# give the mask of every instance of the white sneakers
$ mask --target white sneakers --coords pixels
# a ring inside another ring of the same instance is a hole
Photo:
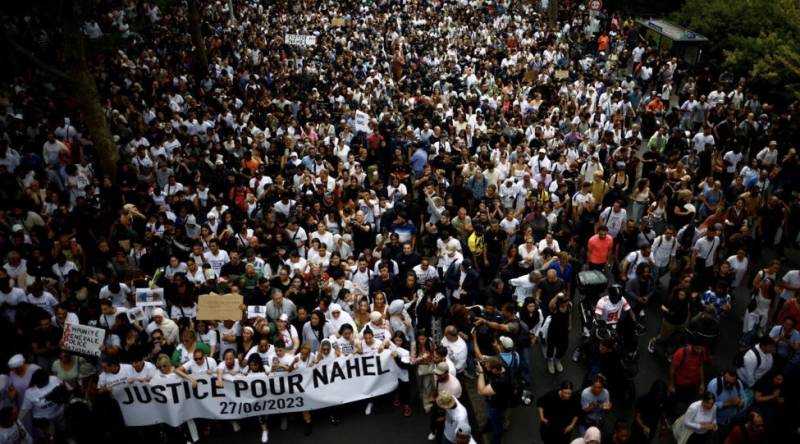
[[[241,430],[241,426],[239,422],[240,421],[232,421],[232,427],[234,432],[238,432]]]
[[[367,416],[371,415],[373,404],[372,402],[368,402],[368,403],[365,409],[365,415]]]
[[[268,436],[268,431],[262,431],[261,438],[261,442],[263,443],[267,443],[269,439]]]
[[[549,373],[551,374],[555,374],[555,365],[553,357],[547,360],[547,368]]]
[[[436,438],[436,434],[432,432],[428,434],[427,439],[429,441],[434,441]]]
[[[288,421],[286,416],[285,416],[281,419],[280,428],[283,431],[287,430],[288,426]]]
[[[563,366],[559,359],[555,359],[555,367],[557,372],[563,372]]]

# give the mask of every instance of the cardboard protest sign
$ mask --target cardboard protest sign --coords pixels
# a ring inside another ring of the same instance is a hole
[[[561,80],[569,77],[569,71],[567,70],[556,70],[554,77],[558,80]]]
[[[103,344],[105,336],[105,330],[101,328],[92,327],[80,324],[66,323],[60,344],[62,349],[86,355],[99,357],[101,353],[100,349]]]
[[[241,307],[244,298],[240,295],[227,294],[223,295],[213,293],[199,296],[197,308],[197,320],[239,320],[242,316],[242,311]]]
[[[345,26],[346,21],[344,18],[340,17],[334,17],[332,21],[332,26],[336,27],[340,27]]]

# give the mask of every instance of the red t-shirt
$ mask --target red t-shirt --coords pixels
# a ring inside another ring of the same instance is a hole
[[[706,359],[706,353],[705,348],[700,352],[694,352],[690,346],[685,346],[677,349],[674,353],[672,359],[672,366],[674,369],[674,382],[676,386],[692,386],[700,384],[700,371]]]
[[[608,51],[609,37],[605,35],[601,35],[598,40],[598,50],[601,51]]]
[[[614,239],[608,234],[605,239],[601,239],[599,235],[593,235],[588,242],[588,261],[593,264],[604,264],[608,262],[609,256],[612,250]]]

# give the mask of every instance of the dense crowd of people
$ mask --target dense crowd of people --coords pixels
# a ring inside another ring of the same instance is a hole
[[[562,2],[558,23],[550,26],[539,2],[467,1],[198,1],[209,66],[199,66],[184,2],[105,1],[83,27],[88,43],[113,39],[120,48],[90,60],[120,159],[115,177],[105,172],[70,91],[36,68],[4,86],[6,112],[0,120],[0,255],[0,302],[4,375],[0,376],[0,443],[127,439],[111,390],[120,385],[165,378],[296,371],[341,356],[390,350],[400,371],[394,402],[403,416],[430,415],[429,441],[468,444],[483,434],[494,444],[502,442],[508,410],[533,401],[543,443],[648,443],[669,427],[680,444],[756,444],[796,435],[800,357],[800,273],[788,259],[800,233],[796,146],[800,103],[764,103],[746,79],[704,64],[693,66],[646,40],[632,19],[589,10],[580,2]],[[44,56],[58,57],[59,31],[43,17],[29,16],[3,24]],[[106,329],[101,359],[75,354],[59,346],[67,322]],[[242,318],[216,322],[196,320],[199,294],[242,295]],[[669,376],[638,397],[630,386],[640,353],[661,357]],[[582,381],[564,381],[532,400],[532,362],[542,359],[553,376],[574,365],[586,370]],[[216,422],[196,420],[180,428],[153,427],[163,440],[194,442],[220,429]],[[710,361],[721,341],[735,343],[739,351],[724,369]],[[341,421],[336,408],[300,414],[308,435],[315,420]],[[466,383],[475,388],[486,423],[471,424]],[[661,319],[658,334],[638,346],[645,315]],[[286,429],[288,415],[257,418],[264,443],[272,421]],[[314,35],[315,43],[297,46],[284,44],[286,34]],[[738,323],[741,337],[718,337],[722,325]],[[634,414],[610,423],[610,411],[632,405]],[[734,293],[749,300],[743,315],[734,303]],[[148,302],[144,320],[133,314],[141,302]],[[597,277],[600,289],[586,285],[583,278]]]

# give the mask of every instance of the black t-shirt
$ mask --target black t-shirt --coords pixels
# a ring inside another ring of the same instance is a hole
[[[506,408],[510,406],[513,394],[513,388],[511,384],[509,372],[507,370],[500,374],[490,374],[488,371],[484,374],[489,377],[489,381],[487,381],[487,385],[490,385],[495,393],[494,395],[487,397],[487,401],[492,407],[499,408]]]
[[[551,282],[545,279],[540,282],[538,286],[541,291],[542,297],[542,305],[546,306],[555,295],[564,290],[565,284],[563,280],[558,277],[555,282]]]
[[[549,427],[555,430],[562,430],[568,426],[576,416],[580,416],[581,412],[579,400],[575,393],[567,400],[562,399],[559,395],[559,390],[553,390],[540,397],[537,402],[538,406],[544,410],[544,416],[549,422]]]
[[[641,415],[642,421],[649,429],[655,429],[659,419],[661,417],[664,407],[664,403],[656,400],[648,394],[638,398],[635,405],[635,412]]]
[[[496,232],[490,229],[485,232],[485,243],[487,251],[487,255],[492,257],[499,256],[503,254],[503,243],[507,238],[506,232],[499,228]]]
[[[671,298],[669,302],[666,305],[670,312],[670,313],[664,315],[664,319],[669,323],[673,325],[678,325],[683,324],[687,320],[689,313],[689,302],[688,298],[682,301],[677,298]]]

